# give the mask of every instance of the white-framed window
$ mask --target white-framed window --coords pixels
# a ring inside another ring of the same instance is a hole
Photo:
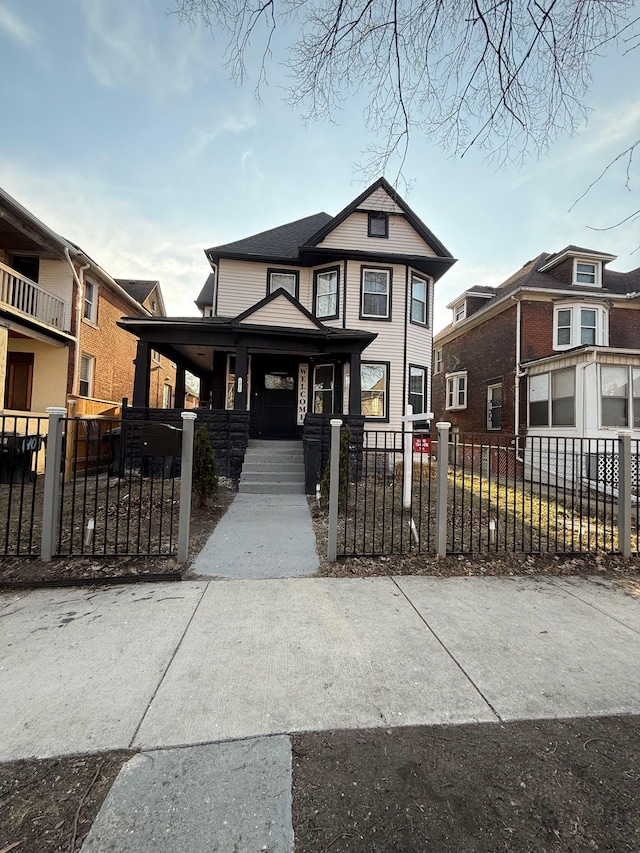
[[[226,376],[225,410],[234,410],[236,385],[236,355],[227,353]],[[247,412],[250,408],[251,374],[251,354],[248,357],[247,382],[247,401],[246,406]]]
[[[467,371],[459,371],[447,375],[446,380],[446,404],[445,409],[450,410],[465,409],[467,406]]]
[[[97,285],[88,279],[85,279],[84,286],[84,294],[83,317],[91,322],[95,323],[97,320]]]
[[[573,285],[583,285],[601,287],[601,262],[595,262],[585,259],[575,258],[573,269]]]
[[[554,307],[554,349],[558,351],[584,345],[608,346],[608,311],[606,306],[575,303],[571,304],[562,303]]]
[[[466,318],[466,301],[464,301],[453,307],[454,322],[459,322]]]
[[[435,350],[434,369],[434,373],[441,373],[443,368],[443,353],[442,348],[438,348]]]
[[[292,296],[297,299],[298,297],[298,289],[299,275],[298,271],[291,271],[270,269],[268,272],[268,295],[281,288],[288,292]]]
[[[487,386],[487,430],[501,430],[501,425],[502,406],[503,394],[502,383],[495,383]]]
[[[377,212],[370,212],[368,215],[368,237],[388,238],[389,234],[389,216],[387,213]]]
[[[412,323],[428,326],[428,282],[422,278],[412,274],[411,283],[411,301],[410,318]]]
[[[383,419],[388,419],[388,393],[389,367],[387,363],[369,363],[361,362],[361,414],[368,418]]]
[[[601,421],[603,427],[631,427],[635,429],[640,429],[640,368],[622,365],[601,365],[600,370],[601,402]]]
[[[84,353],[81,355],[80,368],[79,395],[85,397],[92,397],[93,393],[95,368],[95,357]]]
[[[361,295],[361,318],[389,319],[391,314],[391,273],[390,269],[370,268],[362,268]]]
[[[313,390],[313,412],[317,414],[332,414],[334,411],[334,397],[335,367],[332,363],[328,365],[317,365],[314,367]]]
[[[408,401],[412,406],[414,414],[423,413],[427,411],[427,372],[426,368],[414,365],[410,365],[409,370],[409,390]]]
[[[152,348],[151,347],[150,353],[152,361],[159,363],[161,359],[160,353],[156,350]]]
[[[528,389],[529,399],[529,425],[533,427],[550,426],[575,426],[575,368],[571,367],[529,377]]]
[[[339,299],[338,295],[339,281],[339,273],[337,268],[327,270],[315,271],[314,276],[315,316],[321,319],[328,319],[337,318]]]

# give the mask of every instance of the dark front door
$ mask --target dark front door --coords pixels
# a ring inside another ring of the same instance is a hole
[[[288,438],[294,436],[295,428],[296,405],[295,378],[293,371],[273,371],[265,370],[264,377],[262,399],[262,436],[266,438]]]

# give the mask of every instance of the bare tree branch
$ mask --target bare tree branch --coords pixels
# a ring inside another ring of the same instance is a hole
[[[634,16],[635,0],[173,0],[175,13],[187,24],[203,23],[226,39],[226,61],[232,78],[240,83],[248,76],[248,62],[257,52],[256,93],[264,83],[276,31],[290,39],[285,63],[290,76],[288,100],[308,120],[333,121],[351,97],[364,102],[364,127],[374,141],[367,151],[363,171],[369,175],[384,173],[397,158],[399,177],[408,156],[410,140],[417,134],[435,141],[455,155],[464,156],[471,148],[482,149],[500,165],[545,151],[562,134],[573,134],[587,117],[586,97],[591,81],[592,63],[607,50],[633,51],[640,43],[640,18]],[[611,163],[577,201],[586,195],[618,159],[627,157],[627,189],[636,142]]]

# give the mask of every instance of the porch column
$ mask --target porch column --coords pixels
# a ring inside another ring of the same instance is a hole
[[[177,365],[176,372],[176,381],[173,408],[180,409],[184,409],[185,399],[185,369]]]
[[[9,328],[7,323],[0,319],[0,393],[3,395],[0,398],[0,409],[4,406],[5,393],[6,387],[6,379],[8,352]]]
[[[139,340],[137,344],[137,353],[134,361],[135,369],[132,406],[137,407],[149,407],[149,393],[151,361],[151,349],[149,343],[145,341]]]
[[[361,415],[361,358],[360,353],[352,353],[350,357],[350,375],[349,398],[349,414],[354,415]]]
[[[246,346],[238,346],[236,350],[236,369],[235,384],[236,382],[234,409],[237,411],[246,411],[247,405],[247,392],[248,352]]]

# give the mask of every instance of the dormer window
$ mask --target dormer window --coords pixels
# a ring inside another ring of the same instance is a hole
[[[595,287],[601,287],[601,263],[589,261],[585,259],[574,258],[573,285],[585,285]]]
[[[368,215],[368,237],[388,238],[389,234],[389,215],[381,212],[370,212]]]
[[[466,318],[466,301],[463,301],[454,307],[453,311],[454,315],[454,322],[459,322]]]

